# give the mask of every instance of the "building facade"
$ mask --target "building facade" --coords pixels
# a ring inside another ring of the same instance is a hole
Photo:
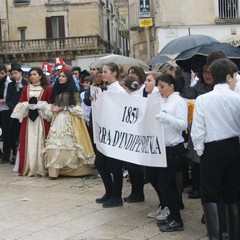
[[[202,1],[182,0],[129,0],[129,16],[130,38],[130,52],[133,56],[141,59],[147,62],[150,58],[154,56],[169,42],[175,38],[191,34],[202,34],[211,36],[220,41],[230,42],[232,44],[237,47],[240,45],[240,0],[205,0],[204,3]],[[139,27],[139,13],[140,5],[142,2],[150,4],[150,9],[151,17],[153,20],[153,26],[144,28]]]
[[[18,62],[26,64],[37,63],[45,61],[53,61],[54,58],[61,56],[65,60],[71,62],[76,62],[79,57],[106,54],[118,51],[118,44],[120,25],[118,19],[120,15],[116,14],[115,1],[107,0],[9,0],[0,0],[0,62],[5,63]],[[116,8],[121,10],[121,7]]]

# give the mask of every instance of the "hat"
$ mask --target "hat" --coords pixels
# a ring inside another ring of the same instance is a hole
[[[17,70],[23,72],[22,68],[21,70],[21,65],[17,63],[13,63],[12,62],[10,71],[15,70]]]
[[[65,65],[63,65],[61,69],[62,70],[69,70],[70,72],[71,68],[69,66]]]
[[[62,58],[63,57],[58,57],[54,59],[54,64],[55,66],[59,64],[62,65],[66,64],[65,63]]]
[[[48,76],[50,75],[52,71],[51,66],[48,62],[43,62],[42,67],[43,72]]]
[[[83,80],[86,76],[90,76],[90,74],[87,70],[83,70],[83,72],[82,70],[79,77],[81,80],[82,82]]]

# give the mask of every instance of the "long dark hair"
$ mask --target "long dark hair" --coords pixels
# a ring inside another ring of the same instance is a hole
[[[59,73],[63,72],[64,74],[67,78],[67,82],[63,84],[60,84],[59,81],[59,76],[57,79],[53,87],[51,95],[51,101],[54,102],[57,95],[62,94],[60,93],[68,92],[69,94],[69,101],[68,105],[70,106],[72,105],[76,105],[76,103],[74,97],[74,93],[78,91],[77,90],[72,74],[70,70],[63,70]]]
[[[179,81],[181,81],[181,79],[179,78],[174,78],[172,75],[168,74],[164,74],[160,75],[159,77],[157,77],[156,81],[156,85],[158,85],[158,82],[161,81],[162,81],[168,84],[169,85],[173,84],[174,88],[174,92],[179,92],[181,90],[180,87]]]
[[[30,75],[32,71],[36,71],[39,75],[41,77],[40,80],[40,85],[44,88],[49,85],[48,82],[46,75],[44,74],[42,69],[39,67],[32,67],[29,72],[28,75],[28,79],[30,82]]]

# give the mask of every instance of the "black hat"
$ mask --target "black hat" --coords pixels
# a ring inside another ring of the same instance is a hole
[[[13,63],[12,62],[10,71],[15,70],[17,70],[23,72],[22,68],[21,70],[21,65],[17,63]]]
[[[80,78],[82,82],[83,80],[86,76],[90,76],[90,73],[86,70],[84,70],[80,72]]]

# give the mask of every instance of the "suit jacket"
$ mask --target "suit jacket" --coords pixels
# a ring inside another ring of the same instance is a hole
[[[16,84],[16,80],[11,80],[13,81],[9,83],[8,86],[6,98],[6,103],[11,111],[13,111],[13,110],[18,102],[19,100],[21,95],[22,89],[20,89],[17,93]],[[27,82],[28,81],[24,79],[20,80],[22,81],[22,85],[24,86],[28,84]]]

